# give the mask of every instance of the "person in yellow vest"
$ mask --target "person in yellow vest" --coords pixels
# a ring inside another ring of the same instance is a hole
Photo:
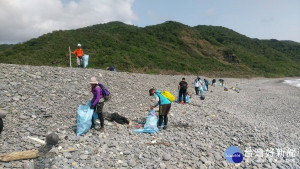
[[[81,48],[81,44],[79,44],[78,43],[77,48],[74,52],[71,52],[76,56],[77,60],[77,63],[78,67],[83,67],[83,57],[84,53],[82,49]]]

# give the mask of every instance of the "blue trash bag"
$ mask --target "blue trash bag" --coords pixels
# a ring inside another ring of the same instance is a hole
[[[199,88],[199,90],[201,95],[205,94],[204,93],[204,91],[201,85]]]
[[[179,102],[179,89],[178,91],[177,102]]]
[[[190,103],[191,102],[190,97],[191,96],[186,96],[186,103]]]
[[[219,86],[222,86],[222,83],[220,81]]]
[[[95,126],[96,125],[96,121],[98,118],[98,113],[95,112],[93,108],[92,111],[93,109],[93,117],[92,115],[94,122]],[[90,107],[91,107],[92,104],[90,100],[88,103],[89,108]]]
[[[146,123],[144,124],[144,128],[142,129],[135,129],[134,131],[137,133],[153,133],[158,132],[158,126],[157,128],[158,119],[154,110],[152,110],[154,109],[150,110],[147,117],[146,118]]]
[[[78,109],[77,120],[77,124],[76,135],[79,136],[83,134],[88,132],[91,127],[92,123],[92,118],[94,110],[89,108],[91,107],[87,105],[80,105]]]
[[[88,65],[89,55],[84,55],[83,58],[83,66],[85,69]]]
[[[207,91],[207,88],[205,84],[203,84],[203,90],[206,91]]]
[[[186,96],[186,103],[190,103],[190,96]],[[179,102],[179,90],[178,93],[177,102]],[[183,97],[182,100],[183,102]]]

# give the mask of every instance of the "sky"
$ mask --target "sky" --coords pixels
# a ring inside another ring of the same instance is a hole
[[[97,24],[105,23],[113,21],[119,21],[140,27],[159,24],[168,21],[175,21],[190,26],[205,25],[222,26],[233,30],[250,38],[286,40],[292,40],[300,43],[300,0],[0,0],[0,44],[9,43],[20,43],[56,30],[67,30],[80,28]]]

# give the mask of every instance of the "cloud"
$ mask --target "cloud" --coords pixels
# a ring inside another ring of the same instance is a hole
[[[0,0],[0,43],[13,43],[22,42],[49,32],[56,30],[74,29],[96,24],[109,22],[110,21],[121,21],[125,23],[131,24],[132,21],[137,20],[137,17],[132,10],[132,6],[135,0],[82,0],[70,1],[62,0]]]

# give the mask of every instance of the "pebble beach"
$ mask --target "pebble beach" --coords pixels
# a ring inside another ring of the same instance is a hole
[[[56,67],[0,64],[0,108],[8,112],[7,116],[3,119],[4,128],[0,136],[0,154],[30,150],[39,150],[39,158],[6,162],[0,162],[0,169],[13,168],[65,168],[79,168],[83,169],[90,168],[167,168],[174,169],[197,168],[204,169],[227,168],[300,168],[300,88],[283,83],[284,80],[294,78],[253,78],[249,79],[235,78],[224,78],[227,91],[221,86],[209,86],[208,91],[204,91],[205,100],[201,100],[195,93],[192,83],[197,76],[173,75],[155,75],[121,72],[113,72],[97,69],[66,68]],[[78,105],[87,104],[92,97],[89,81],[92,76],[97,77],[98,81],[105,85],[112,94],[112,100],[105,103],[104,113],[117,113],[127,118],[132,122],[128,125],[123,125],[105,120],[105,133],[93,129],[81,136],[76,136],[76,122]],[[153,87],[159,90],[166,90],[177,96],[177,85],[184,76],[189,85],[188,91],[192,94],[191,103],[183,105],[173,102],[170,110],[168,129],[151,134],[134,132],[136,123],[145,121],[153,97],[149,96],[149,89]],[[231,145],[239,148],[243,155],[242,163],[230,163],[225,157],[224,153]],[[45,141],[45,135],[55,133],[60,137],[57,145],[50,148],[27,137],[33,137]],[[214,78],[218,80],[221,77],[204,77],[200,75],[201,79],[207,78],[210,82]],[[72,149],[74,151],[63,151]]]

